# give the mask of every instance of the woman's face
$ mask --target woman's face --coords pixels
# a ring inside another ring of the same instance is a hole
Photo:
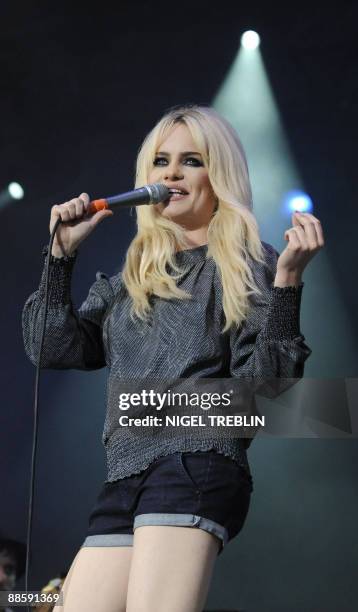
[[[161,143],[156,154],[149,177],[149,183],[163,183],[170,189],[175,189],[185,192],[180,194],[172,194],[168,200],[155,206],[162,215],[190,230],[203,228],[208,226],[216,206],[217,202],[210,183],[207,170],[204,166],[202,158],[195,145],[189,130],[184,124],[178,123]]]

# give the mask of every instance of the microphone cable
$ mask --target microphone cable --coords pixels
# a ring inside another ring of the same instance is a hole
[[[36,467],[37,445],[39,416],[38,412],[39,402],[39,391],[40,367],[46,327],[48,304],[48,291],[50,262],[52,247],[56,231],[59,225],[62,221],[59,216],[51,233],[46,259],[45,276],[45,293],[44,308],[40,338],[39,349],[36,370],[35,387],[33,416],[34,414],[31,463],[30,474],[29,496],[28,509],[26,548],[25,583],[25,592],[29,593],[29,573],[31,557],[32,522],[33,516],[34,494]],[[28,604],[27,608],[28,612],[31,612],[31,608]]]
[[[58,227],[62,220],[59,216],[51,232],[46,260],[45,275],[45,291],[44,310],[40,337],[39,350],[36,371],[34,401],[34,415],[32,448],[30,476],[26,547],[25,584],[25,591],[28,592],[29,580],[29,573],[31,557],[31,543],[35,480],[39,415],[38,411],[39,401],[39,386],[41,357],[43,348],[46,326],[48,303],[48,292],[50,261],[54,238]],[[169,189],[163,184],[157,183],[144,186],[136,190],[115,196],[92,201],[90,211],[93,215],[96,211],[104,209],[114,205],[125,206],[157,204],[169,197]],[[31,612],[30,606],[27,607],[28,612]]]

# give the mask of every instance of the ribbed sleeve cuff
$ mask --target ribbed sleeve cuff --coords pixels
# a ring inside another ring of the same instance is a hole
[[[50,254],[49,279],[49,304],[54,305],[65,305],[70,303],[71,299],[71,283],[73,267],[77,257],[78,252],[76,251],[71,255],[61,258],[57,258]],[[43,297],[45,293],[46,268],[46,260],[45,260],[39,288],[39,292]],[[48,244],[42,249],[42,255],[46,258],[48,251]]]
[[[300,311],[302,291],[304,284],[302,281],[297,287],[293,286],[281,287],[271,287],[269,307],[264,335],[266,339],[273,340],[291,340],[300,335]]]

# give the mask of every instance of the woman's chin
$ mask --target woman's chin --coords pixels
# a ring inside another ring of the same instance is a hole
[[[182,219],[184,220],[189,215],[182,210],[177,206],[176,206],[172,203],[170,203],[164,207],[161,212],[161,215],[166,218],[170,219],[174,221],[178,219]]]

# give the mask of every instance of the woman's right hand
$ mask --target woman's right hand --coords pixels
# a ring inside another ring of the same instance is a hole
[[[92,214],[87,213],[90,203],[90,199],[88,193],[83,193],[78,197],[73,199],[60,205],[54,205],[51,210],[50,224],[49,227],[51,233],[58,218],[60,217],[62,221],[57,228],[52,247],[52,255],[58,258],[71,254],[77,249],[79,245],[105,217],[113,215],[112,211],[108,209],[102,210]]]

